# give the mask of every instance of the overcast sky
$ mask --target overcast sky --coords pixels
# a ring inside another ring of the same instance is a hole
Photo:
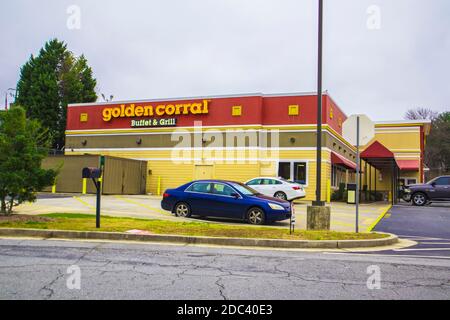
[[[114,100],[147,99],[247,93],[275,93],[316,91],[317,0],[168,0],[164,1],[112,0],[61,1],[51,0],[13,0],[1,2],[0,33],[0,88],[3,106],[5,89],[16,86],[20,68],[32,54],[36,54],[46,41],[55,37],[66,42],[75,55],[85,54],[98,81],[98,92],[115,95]],[[365,113],[375,120],[401,120],[408,108],[427,107],[440,111],[450,110],[450,0],[325,0],[324,61],[324,87],[348,115],[355,113]],[[77,30],[77,16],[68,13],[68,8],[73,5],[80,9],[80,28]]]

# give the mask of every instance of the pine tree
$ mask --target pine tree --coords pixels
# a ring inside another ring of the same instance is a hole
[[[15,105],[8,111],[0,112],[0,214],[10,214],[14,206],[16,206],[26,201],[34,201],[36,198],[36,192],[41,191],[46,187],[52,185],[57,174],[57,170],[46,170],[41,168],[41,162],[47,155],[50,140],[46,129],[43,129],[37,120],[31,120],[27,119],[24,109]]]
[[[84,55],[77,57],[67,49],[67,44],[54,39],[45,44],[37,57],[31,56],[29,60],[21,69],[20,78],[17,87],[17,96],[16,103],[24,107],[28,117],[39,120],[44,127],[48,128],[52,138],[52,144],[55,148],[64,146],[67,109],[68,103],[82,103],[93,102],[97,101],[96,86],[96,81]]]

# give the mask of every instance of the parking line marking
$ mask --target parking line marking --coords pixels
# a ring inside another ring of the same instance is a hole
[[[73,198],[79,202],[87,207],[88,207],[93,210],[97,209],[96,208],[83,200],[81,198],[74,196]]]
[[[450,239],[440,238],[425,237],[419,236],[400,235],[398,235],[398,236],[398,237],[405,238],[413,239],[418,240],[434,241],[437,240],[446,241],[450,241]]]
[[[412,251],[450,251],[450,248],[420,248],[416,249],[412,248],[414,249],[394,249],[393,251],[401,252]]]
[[[450,242],[419,242],[419,244],[430,245],[450,245]]]
[[[372,232],[372,231],[377,225],[385,216],[391,209],[392,207],[392,205],[389,205],[387,209],[383,210],[383,211],[380,216],[376,219],[374,223],[368,227],[367,232]]]
[[[440,256],[432,256],[412,255],[404,255],[384,254],[373,254],[369,252],[370,253],[356,253],[336,252],[323,252],[323,254],[334,255],[349,255],[353,256],[374,257],[388,257],[409,258],[416,258],[435,259],[450,260],[450,257]]]
[[[160,213],[169,216],[170,214],[160,209],[147,205],[137,202],[133,200],[128,199],[121,196],[113,196],[116,198],[132,204],[140,206],[150,210],[154,212]]]

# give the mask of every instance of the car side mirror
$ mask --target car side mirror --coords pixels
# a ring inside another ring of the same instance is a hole
[[[436,187],[436,183],[434,181],[431,185],[432,187]]]
[[[241,197],[240,196],[238,193],[232,193],[231,196],[237,199]]]

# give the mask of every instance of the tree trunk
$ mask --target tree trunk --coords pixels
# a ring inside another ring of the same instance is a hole
[[[14,199],[12,196],[9,203],[9,207],[8,210],[7,215],[11,215],[12,213],[13,208],[14,204]]]
[[[1,200],[1,205],[0,212],[2,215],[6,215],[7,214],[6,209],[6,202],[4,197],[2,197]]]

